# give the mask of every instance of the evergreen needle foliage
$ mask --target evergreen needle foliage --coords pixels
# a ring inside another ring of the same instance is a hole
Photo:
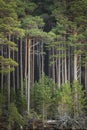
[[[30,120],[38,119],[40,118],[43,122],[48,119],[54,119],[59,118],[57,128],[65,129],[70,128],[81,128],[86,124],[82,122],[83,118],[86,120],[87,104],[86,98],[87,96],[87,0],[0,0],[0,92],[0,129],[8,125],[8,129],[19,129],[26,124],[26,126],[30,125]]]

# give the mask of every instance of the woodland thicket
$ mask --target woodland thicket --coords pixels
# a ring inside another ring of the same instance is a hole
[[[75,127],[79,126],[80,129],[82,122],[78,119],[85,119],[87,109],[86,105],[87,89],[87,0],[15,0],[0,0],[0,122],[1,126],[6,126],[9,130],[15,127],[19,129],[28,124],[29,119],[40,119],[44,122],[45,120],[52,119],[56,119],[62,123],[64,118],[67,121],[68,118],[73,123],[72,126],[76,125]],[[78,122],[79,125],[75,124]]]

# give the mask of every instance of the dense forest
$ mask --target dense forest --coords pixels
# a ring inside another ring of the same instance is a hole
[[[0,130],[19,130],[24,129],[39,130],[47,129],[45,130],[70,129],[85,129],[87,126],[87,88],[87,0],[0,0]],[[48,121],[52,122],[52,121],[56,122],[52,129],[48,125]]]

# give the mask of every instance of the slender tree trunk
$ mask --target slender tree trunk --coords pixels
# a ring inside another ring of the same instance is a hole
[[[86,95],[87,97],[87,63],[85,63],[85,85]]]
[[[78,93],[77,88],[75,88],[74,99],[74,117],[78,117]],[[78,56],[75,52],[74,57],[74,81],[76,82],[78,79],[77,73],[78,63]],[[75,30],[74,35],[76,38],[77,34],[77,31]],[[74,47],[74,52],[76,49],[76,47]]]
[[[38,76],[37,74],[38,79],[41,79],[41,62],[40,49],[40,45],[38,44],[36,48],[38,49],[36,49],[37,55],[37,64],[38,72]]]
[[[61,69],[60,68],[61,64],[60,59],[60,51],[59,49],[59,53],[58,64],[58,85],[60,90],[61,81],[60,78]],[[60,44],[59,47],[60,49]]]
[[[43,41],[42,39],[41,51],[42,59],[41,57],[42,61],[42,75],[44,71],[44,60],[43,47]]]
[[[12,72],[13,76],[13,88],[15,94],[15,70]],[[13,54],[13,60],[15,60],[14,55],[15,57],[14,48],[12,52]],[[14,39],[13,37],[13,41],[14,43]]]
[[[33,65],[32,67],[33,64],[33,60],[32,62],[33,58],[33,40],[31,38],[30,50],[30,86],[32,86],[32,75]]]
[[[29,37],[28,42],[28,113],[30,113],[30,50],[31,42],[30,44],[31,41]]]
[[[25,90],[26,100],[27,98],[27,59],[28,61],[27,56],[27,52],[28,54],[27,47],[27,42],[28,42],[26,37],[25,49]]]
[[[39,46],[39,50],[37,51],[39,51],[38,58],[38,62],[39,74],[39,79],[41,79],[41,53],[40,55],[41,51],[40,44],[37,46]]]
[[[68,82],[70,82],[70,46],[68,46]]]
[[[23,66],[22,57],[22,37],[20,40],[20,81],[21,91],[21,95],[23,95],[23,68],[22,64]]]
[[[2,71],[1,75],[1,90],[3,93],[3,76],[4,76]],[[3,44],[1,47],[1,54],[3,57]],[[3,63],[2,65],[2,69],[3,71]]]
[[[55,68],[56,72],[55,70],[56,77],[56,81],[58,85],[58,58],[56,58]],[[57,55],[57,50],[56,53]]]
[[[67,60],[66,55],[66,49],[65,52],[65,59],[64,57],[65,63],[65,84],[67,81],[67,63],[66,58]]]
[[[64,55],[63,49],[62,52],[62,84],[64,84],[64,58],[63,53]],[[63,48],[63,45],[62,46]]]
[[[75,88],[74,99],[74,117],[77,117],[78,115],[78,103],[77,105],[78,99],[77,100],[78,97],[77,92],[78,94],[77,89],[78,88]],[[76,82],[78,80],[77,73],[77,65],[78,55],[76,54],[74,54],[74,81]]]
[[[52,49],[53,60],[52,71],[52,77],[55,82],[55,66],[54,53],[54,46]]]
[[[78,60],[78,65],[77,72],[78,76],[77,74],[79,82],[81,83],[81,56],[80,54]]]
[[[50,59],[51,51],[50,49],[48,54],[49,56],[49,63],[48,61],[49,65],[49,67],[48,70],[49,68],[48,73],[49,77],[51,77],[51,70]]]
[[[35,43],[36,45],[34,37],[32,43],[31,49],[32,47],[32,53],[31,57],[32,55],[31,59],[32,58],[31,65],[30,69],[31,67],[31,79],[32,83],[31,81],[31,87],[33,94],[33,96],[35,96],[35,92],[34,83],[34,70],[35,72],[34,67],[35,53]],[[35,108],[34,99],[33,97],[33,100],[31,102],[31,107]]]
[[[9,71],[7,77],[7,81],[8,91],[8,108],[10,104],[10,72],[11,71]],[[8,57],[10,60],[10,45],[8,45]],[[11,37],[9,33],[9,42],[11,39]],[[10,70],[10,66],[9,64],[8,69]]]
[[[11,73],[13,73],[13,88],[15,94],[15,70]],[[14,49],[13,51],[13,61],[14,59]]]
[[[35,51],[34,53],[34,47],[35,41],[33,39],[33,45],[32,50],[33,50],[32,63],[32,85],[34,85],[34,59],[35,53],[34,55]]]
[[[31,86],[33,86],[34,82],[34,48],[35,44],[34,41],[34,37],[31,42],[31,56],[30,60],[31,58],[30,64],[31,72],[30,77],[31,75]]]
[[[78,57],[77,54],[74,54],[74,80],[78,80],[77,75],[77,61]]]
[[[19,64],[17,67],[17,71],[16,75],[17,79],[17,90],[19,90]],[[19,52],[18,54],[19,50],[19,46],[18,48],[18,52],[16,52],[17,54],[17,63],[19,63]],[[18,45],[18,40],[17,43]]]

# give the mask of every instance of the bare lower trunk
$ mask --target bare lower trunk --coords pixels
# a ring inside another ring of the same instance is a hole
[[[68,81],[70,84],[70,47],[68,47]]]
[[[78,57],[77,59],[77,54],[74,54],[74,80],[77,80],[77,61]]]
[[[2,71],[1,77],[1,90],[3,93],[3,77],[4,79],[3,75],[4,76]],[[3,64],[2,66],[2,70],[3,70]]]
[[[65,51],[65,60],[64,58],[65,62],[65,69],[64,67],[65,71],[65,84],[67,81],[67,66],[66,55],[66,49]]]
[[[17,67],[17,75],[16,73],[17,79],[16,77],[17,83],[17,90],[19,90],[19,64]],[[19,63],[19,56],[18,52],[16,52],[17,54],[17,63]]]
[[[32,49],[33,47],[32,51],[33,49],[32,60],[32,85],[34,85],[34,52],[35,54],[34,49],[34,39],[33,41],[33,45]]]
[[[87,94],[87,63],[85,63],[85,84],[86,96]]]
[[[51,51],[50,49],[48,54],[49,56],[49,65],[48,70],[49,68],[48,73],[49,77],[51,77],[51,71],[50,60]]]
[[[38,45],[38,50],[39,48],[38,52],[39,50],[38,58],[38,62],[39,74],[39,79],[41,79],[41,56],[40,51],[41,53],[40,45]]]
[[[62,52],[62,84],[64,84],[64,58],[63,53],[64,55],[63,49]]]
[[[20,80],[21,92],[22,96],[23,94],[23,68],[22,63],[23,65],[22,60],[22,37],[20,40]]]
[[[55,71],[56,74],[56,81],[58,85],[58,59],[56,57],[56,66],[55,64],[56,68],[55,66],[56,72]]]
[[[54,54],[54,46],[52,49],[53,60],[52,71],[52,77],[55,82],[55,67]]]
[[[15,71],[11,72],[13,73],[13,88],[15,94]],[[13,51],[13,61],[14,59],[14,49]]]
[[[26,37],[26,41],[25,50],[25,90],[26,100],[27,98],[27,39]]]
[[[8,72],[7,80],[8,92],[8,108],[10,104],[10,72]],[[10,65],[8,68],[10,69]]]
[[[13,81],[13,89],[15,95],[15,69],[12,73]],[[12,59],[15,60],[15,54],[14,49],[13,47],[12,54]],[[13,43],[14,41],[14,36],[13,38]],[[14,66],[13,65],[13,67],[14,67]]]
[[[41,62],[42,66],[42,75],[44,71],[44,60],[43,47],[43,42],[42,40],[41,51],[41,56],[42,56],[41,58],[42,62],[41,60],[42,64]]]
[[[1,75],[1,90],[3,93],[3,76],[4,76],[2,71]],[[1,50],[1,54],[3,57],[3,44]],[[2,69],[3,71],[3,63],[2,65]]]
[[[9,71],[7,77],[7,81],[8,91],[8,108],[10,104],[10,72],[11,71]],[[8,45],[8,57],[10,60],[10,45]],[[10,34],[9,33],[9,42],[11,38]],[[9,64],[8,69],[10,70],[10,66]]]
[[[78,115],[78,103],[77,105],[78,100],[77,97],[78,99],[77,95],[78,97],[77,92],[78,94],[77,89],[78,88],[75,88],[74,99],[74,117],[77,117]],[[74,81],[76,82],[78,80],[77,73],[77,61],[78,59],[77,54],[74,54]]]
[[[78,67],[77,72],[78,76],[77,74],[79,82],[81,83],[81,55],[79,55]]]
[[[30,43],[31,41],[29,37],[28,42],[28,106],[27,110],[28,108],[28,113],[30,113]]]
[[[59,53],[58,64],[58,85],[60,90],[61,81],[60,79],[60,75],[61,69],[60,68],[61,64],[60,59],[60,51],[59,49]],[[60,46],[59,45],[59,47],[60,47]]]

